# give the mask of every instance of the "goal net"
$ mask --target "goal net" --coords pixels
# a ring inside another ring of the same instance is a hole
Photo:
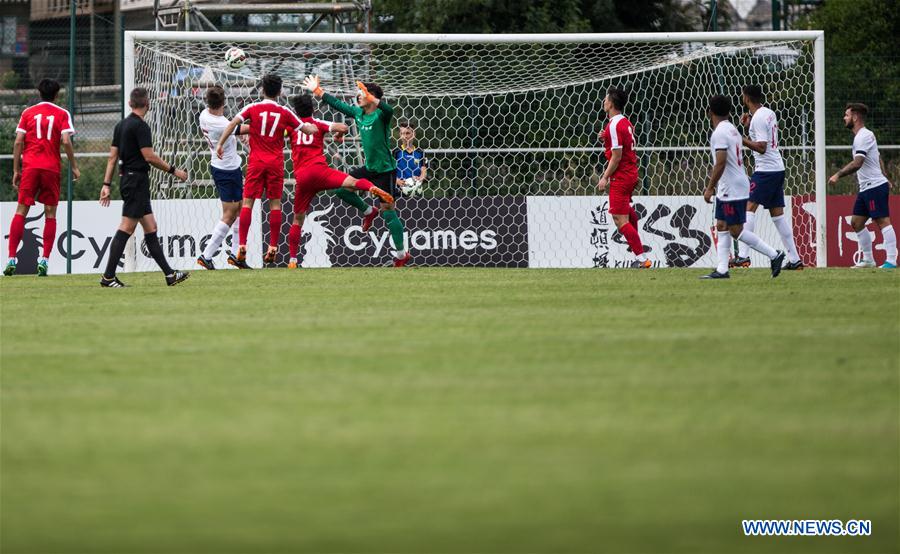
[[[154,205],[167,254],[182,268],[193,264],[220,212],[209,168],[209,149],[196,124],[207,86],[219,83],[227,92],[226,117],[259,98],[258,79],[270,71],[283,77],[285,97],[302,92],[303,77],[318,74],[326,91],[353,103],[357,81],[377,82],[395,111],[393,140],[398,142],[397,122],[411,121],[428,163],[428,177],[418,195],[397,201],[415,264],[532,267],[621,267],[633,259],[608,214],[608,200],[596,188],[605,161],[598,134],[606,122],[601,103],[608,86],[625,88],[631,96],[624,112],[634,125],[640,174],[633,202],[640,217],[639,231],[654,264],[665,267],[714,266],[714,210],[701,197],[711,163],[707,101],[713,94],[726,94],[735,105],[734,124],[742,112],[740,86],[758,83],[779,119],[777,142],[786,164],[786,209],[804,265],[824,264],[822,204],[815,202],[824,184],[824,153],[817,70],[819,32],[670,34],[666,35],[380,35],[148,32],[126,33],[126,91],[138,85],[149,88],[152,106],[148,116],[157,152],[191,174],[184,185],[157,171],[152,174]],[[382,221],[363,234],[359,212],[324,192],[312,205],[304,229],[301,253],[303,266],[381,265],[389,262],[390,237]],[[352,132],[343,143],[327,142],[329,164],[344,171],[364,163],[357,131],[349,120]],[[293,168],[285,148],[284,220],[278,265],[287,262],[286,238],[293,199]],[[250,241],[252,259],[258,264],[270,234],[265,207],[256,207]],[[768,214],[759,209],[757,231],[774,248],[784,249]],[[224,65],[224,52],[235,45],[249,54],[247,65],[237,71]],[[317,117],[340,122],[346,117],[317,102]],[[137,255],[137,269],[152,268],[152,260]],[[751,173],[754,159],[747,149],[743,158]],[[767,265],[755,252],[754,266]]]

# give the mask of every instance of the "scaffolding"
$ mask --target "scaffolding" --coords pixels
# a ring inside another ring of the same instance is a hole
[[[324,31],[339,33],[349,32],[370,33],[372,8],[371,0],[334,1],[278,3],[207,3],[195,0],[175,0],[165,5],[159,0],[153,0],[153,11],[156,30],[207,31],[220,31],[208,16],[221,15],[246,16],[268,14],[288,14],[305,16],[300,19],[296,31],[303,32]]]

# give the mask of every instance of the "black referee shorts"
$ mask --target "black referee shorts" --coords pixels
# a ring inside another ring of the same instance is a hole
[[[371,172],[363,166],[355,168],[350,171],[349,175],[357,179],[366,179],[382,190],[389,193],[396,199],[401,197],[401,191],[396,185],[395,177],[396,171],[380,173]],[[376,197],[376,201],[380,202]]]
[[[126,171],[120,177],[120,190],[123,201],[122,215],[129,218],[138,219],[152,213],[150,198],[150,190],[149,173]]]

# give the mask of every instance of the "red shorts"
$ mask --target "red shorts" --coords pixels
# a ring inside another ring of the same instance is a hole
[[[339,188],[347,178],[347,174],[331,168],[323,164],[314,164],[295,169],[295,177],[296,181],[295,190],[294,213],[305,213],[314,197],[320,191]]]
[[[271,165],[259,164],[248,166],[244,185],[243,198],[262,199],[264,191],[267,199],[282,199],[284,180],[284,170],[282,164],[273,164]]]
[[[618,178],[614,177],[610,180],[609,206],[608,213],[616,215],[628,215],[631,209],[632,193],[637,184],[637,180],[630,182],[624,182]]]
[[[36,200],[41,203],[48,206],[54,206],[58,205],[60,196],[60,173],[55,172],[43,169],[29,169],[27,168],[23,170],[18,195],[18,203],[28,206],[33,206]]]

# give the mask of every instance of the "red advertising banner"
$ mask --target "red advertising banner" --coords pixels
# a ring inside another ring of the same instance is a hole
[[[827,200],[827,219],[826,223],[828,267],[850,267],[862,258],[858,249],[857,235],[853,230],[850,223],[856,195],[828,195]],[[792,197],[792,222],[796,244],[801,252],[806,248],[815,253],[815,198],[811,195],[798,195]],[[873,254],[877,265],[884,264],[886,257],[882,234],[875,223],[869,220],[866,227],[873,238]],[[900,217],[900,195],[891,194],[889,202],[891,216]]]

